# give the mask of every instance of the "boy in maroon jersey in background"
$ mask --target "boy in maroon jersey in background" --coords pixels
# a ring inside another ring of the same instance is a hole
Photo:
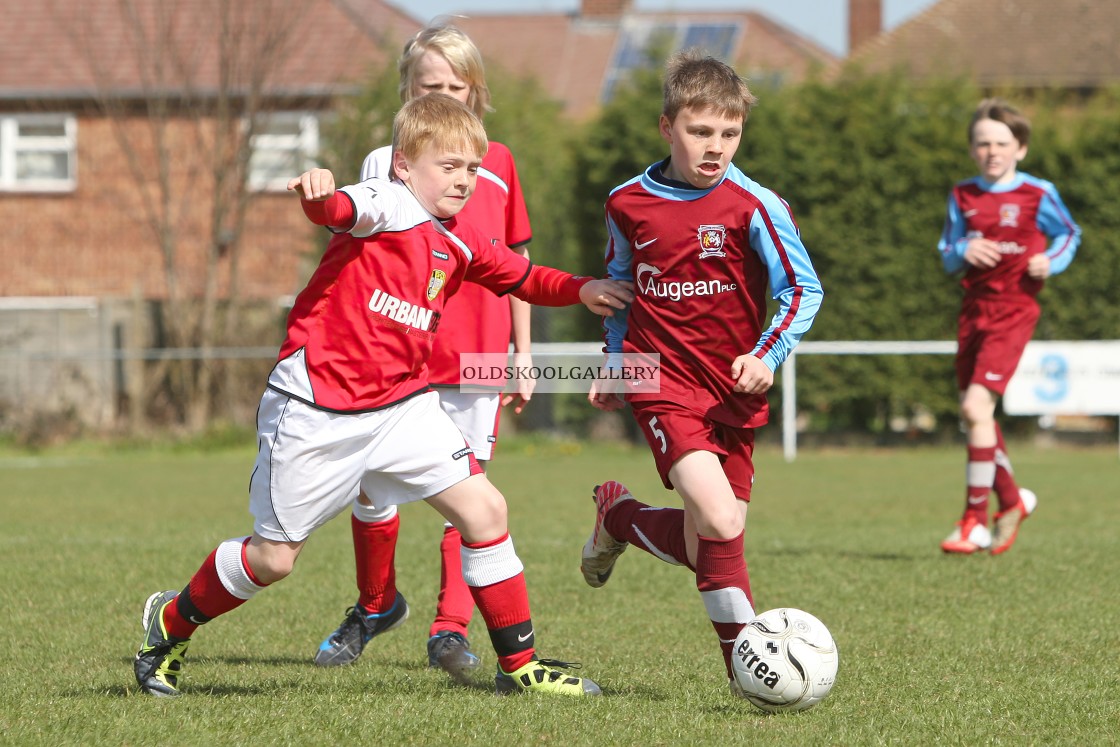
[[[1081,234],[1053,184],[1016,170],[1019,162],[1027,155],[1031,129],[1028,119],[1001,99],[986,99],[979,104],[969,124],[970,154],[980,173],[954,186],[949,197],[947,218],[938,247],[947,273],[963,272],[964,296],[958,320],[958,350],[955,364],[962,418],[967,434],[966,502],[962,518],[940,547],[946,553],[969,554],[989,549],[993,555],[1007,551],[1015,541],[1020,524],[1037,507],[1036,495],[1016,485],[1002,433],[995,419],[996,398],[1003,394],[1041,315],[1036,298],[1046,278],[1064,270],[1074,258]],[[995,488],[1000,506],[989,531],[989,494]]]
[[[621,356],[660,355],[660,391],[645,393],[639,383],[624,394],[649,445],[665,487],[679,492],[685,509],[655,508],[637,501],[623,485],[610,480],[594,489],[597,514],[593,532],[582,552],[581,570],[588,585],[600,587],[607,582],[617,558],[630,542],[661,560],[690,568],[719,642],[732,693],[739,694],[730,665],[731,647],[742,628],[755,616],[744,552],[744,525],[753,482],[754,429],[768,422],[767,390],[773,385],[774,373],[812,323],[824,294],[787,203],[730,163],[741,140],[744,123],[755,100],[744,81],[726,64],[694,52],[676,53],[668,62],[659,128],[671,155],[611,192],[605,207],[609,238],[606,254],[609,277],[635,281],[635,299],[628,310],[605,323],[608,365]],[[607,411],[624,406],[618,394],[594,386],[588,398],[594,406]],[[767,294],[778,302],[769,327],[763,327]]]
[[[181,591],[157,591],[146,600],[142,621],[146,633],[133,661],[140,690],[156,696],[177,696],[187,647],[197,627],[240,606],[271,584],[289,576],[308,536],[351,504],[360,487],[379,508],[423,500],[460,530],[462,574],[486,623],[498,660],[495,687],[498,693],[534,692],[578,696],[600,694],[596,683],[561,672],[564,662],[538,659],[523,566],[509,537],[505,499],[487,480],[462,435],[444,411],[427,381],[427,363],[446,299],[465,281],[481,283],[497,294],[516,293],[528,302],[570,306],[580,301],[599,314],[611,314],[633,298],[624,283],[577,277],[532,263],[471,226],[453,221],[472,193],[488,140],[480,120],[461,102],[439,93],[409,101],[394,118],[394,182],[371,180],[336,191],[332,172],[316,168],[288,182],[311,220],[336,232],[308,285],[297,298],[288,319],[287,334],[258,410],[258,454],[250,482],[250,509],[254,517],[254,534],[221,541]]]

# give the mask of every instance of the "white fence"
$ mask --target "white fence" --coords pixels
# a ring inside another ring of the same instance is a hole
[[[1120,415],[1120,340],[1094,342],[1029,342],[1015,377],[1009,384],[1004,403],[1006,413],[1017,415],[1064,414],[1077,415]],[[807,355],[954,355],[957,349],[956,341],[804,341],[781,367],[782,433],[783,453],[786,461],[795,461],[797,450],[797,359]],[[601,343],[548,343],[535,345],[534,350],[548,353],[593,354],[601,350]]]
[[[787,462],[795,461],[797,449],[797,412],[796,373],[797,357],[805,355],[882,355],[887,354],[902,355],[955,354],[957,347],[956,341],[832,341],[822,342],[807,341],[800,343],[781,368],[782,408],[782,433],[783,453]]]
[[[1016,376],[1009,385],[1004,404],[1009,414],[1061,414],[1120,415],[1120,340],[1097,342],[1032,342],[1028,346]],[[956,351],[956,341],[806,341],[801,343],[781,368],[782,430],[783,455],[787,461],[795,461],[797,450],[797,360],[805,355],[953,355]],[[65,344],[39,349],[12,349],[10,342],[0,346],[0,361],[32,366],[37,362],[65,360],[98,363],[135,359],[269,359],[277,354],[274,346],[207,349],[154,349],[126,350],[103,344],[93,349],[76,350]],[[603,349],[601,342],[573,342],[569,343],[534,343],[534,352],[551,355],[596,355]],[[92,313],[89,303],[78,303],[65,310]],[[0,389],[10,388],[11,382],[0,376]]]

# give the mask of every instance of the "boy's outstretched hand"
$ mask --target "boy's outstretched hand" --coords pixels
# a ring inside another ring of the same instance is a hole
[[[629,281],[622,281],[606,279],[596,279],[584,284],[580,290],[580,300],[593,312],[602,316],[613,316],[615,309],[623,309],[634,300],[633,283]]]
[[[335,180],[332,172],[326,169],[314,168],[289,181],[287,187],[288,191],[297,191],[303,199],[310,201],[322,201],[327,199],[335,193]]]

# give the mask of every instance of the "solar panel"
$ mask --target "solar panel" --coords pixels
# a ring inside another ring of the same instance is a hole
[[[711,55],[726,62],[730,62],[735,41],[740,33],[741,23],[729,21],[716,21],[694,22],[686,20],[661,20],[645,18],[626,18],[622,24],[612,61],[604,80],[601,97],[603,103],[610,101],[618,85],[626,80],[632,71],[639,69],[654,69],[664,63],[662,59],[653,59],[654,55],[667,54],[686,48],[699,47]]]

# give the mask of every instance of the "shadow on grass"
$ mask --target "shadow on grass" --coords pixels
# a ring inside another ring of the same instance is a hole
[[[495,694],[495,681],[490,668],[482,667],[487,673],[480,671],[459,676],[410,661],[379,660],[370,663],[370,667],[394,669],[410,673],[430,673],[421,677],[441,678],[446,691],[468,690]],[[182,688],[182,695],[212,695],[217,696],[274,694],[279,689],[306,690],[319,688],[320,682],[303,679],[294,682],[289,674],[280,673],[259,686],[224,685],[208,686],[202,684],[185,682]],[[366,667],[351,665],[339,667],[318,667],[308,658],[287,656],[269,657],[255,657],[212,655],[192,657],[188,660],[187,665],[225,665],[233,667],[274,666],[295,666],[315,671],[352,671],[357,678],[362,676]],[[60,692],[65,697],[84,697],[93,694],[115,698],[145,696],[130,677],[128,686],[116,685]],[[620,687],[604,687],[601,698],[627,697],[653,701],[666,700],[661,689],[639,685],[628,685]],[[415,688],[403,682],[399,683],[401,693],[411,689],[428,692],[427,686],[418,680]],[[322,681],[323,692],[333,691],[338,683]],[[117,658],[122,665],[131,668],[133,656]],[[175,698],[159,698],[164,701]]]
[[[306,665],[311,668],[318,669],[327,669],[313,665],[312,657],[276,656],[272,657],[264,656],[245,657],[241,656],[204,655],[194,656],[192,651],[188,651],[186,662],[187,666],[207,664],[222,664],[234,666],[252,666],[257,665],[280,666],[289,666]],[[418,668],[402,662],[379,662],[406,669],[411,668]],[[132,655],[118,658],[120,662],[131,665],[135,659]]]
[[[810,547],[798,548],[784,547],[779,549],[767,549],[761,548],[754,551],[757,555],[770,557],[776,556],[817,557],[840,558],[895,562],[899,561],[916,562],[930,557],[930,552],[912,553],[840,550],[817,547]]]
[[[279,688],[308,691],[307,682],[296,683],[276,681],[253,685],[222,685],[208,686],[201,684],[183,684],[181,698],[204,696],[275,696]],[[61,691],[60,695],[65,698],[82,699],[92,695],[113,699],[139,698],[162,702],[174,702],[180,698],[160,698],[143,693],[134,682],[127,685],[114,685],[107,687],[94,687]],[[668,701],[664,694],[654,689],[639,686],[604,689],[600,698],[639,698],[646,701]],[[493,682],[478,680],[467,683],[458,682],[449,678],[446,682],[446,691],[450,693],[467,690],[491,694],[495,697],[516,697],[495,695]],[[323,692],[333,692],[333,688],[325,688]],[[397,694],[403,694],[407,688],[401,688]]]

